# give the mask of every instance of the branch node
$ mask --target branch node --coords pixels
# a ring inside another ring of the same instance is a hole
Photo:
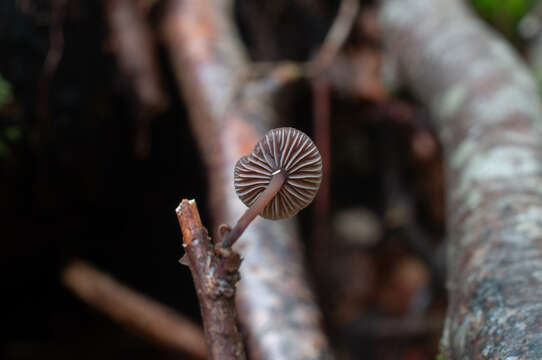
[[[200,305],[204,326],[206,341],[212,359],[245,359],[244,347],[241,335],[237,327],[236,315],[234,302],[236,285],[240,278],[239,273],[239,268],[241,261],[240,255],[230,249],[224,252],[216,250],[216,246],[208,235],[206,228],[202,225],[195,200],[183,200],[176,211],[183,236],[183,243],[186,253],[180,261],[187,260],[194,282]]]

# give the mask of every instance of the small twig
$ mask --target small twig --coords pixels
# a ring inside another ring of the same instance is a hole
[[[190,268],[198,296],[204,326],[204,330],[207,346],[209,350],[210,359],[246,359],[242,337],[237,327],[234,297],[236,284],[239,279],[239,268],[241,261],[240,256],[230,249],[220,251],[219,247],[215,250],[207,231],[202,225],[195,200],[183,200],[176,210],[177,217],[183,234],[183,245],[185,249],[187,258],[184,259]]]
[[[359,10],[359,0],[342,0],[338,13],[329,31],[326,36],[324,41],[317,53],[307,65],[306,70],[309,77],[315,77],[323,72],[333,61],[346,40],[357,17]]]
[[[329,68],[334,61],[341,48],[344,44],[359,13],[359,0],[343,0],[339,8],[337,15],[322,44],[314,56],[307,62],[284,61],[278,62],[267,62],[251,64],[247,79],[262,78],[262,82],[269,84],[265,88],[271,91],[275,90],[291,82],[304,78],[314,79],[318,77]]]
[[[107,315],[128,329],[155,343],[177,351],[191,355],[195,358],[202,359],[206,358],[205,341],[201,330],[198,326],[171,309],[119,283],[109,276],[83,261],[77,260],[68,265],[61,274],[62,281],[67,288],[84,301]]]
[[[330,128],[330,90],[328,85],[318,80],[312,81],[313,103],[313,111],[315,131],[315,140],[320,152],[322,159],[322,180],[319,192],[316,197],[315,203],[317,220],[317,224],[327,224],[329,217],[330,191],[330,173],[329,175],[331,161]]]
[[[315,199],[315,244],[313,250],[313,259],[315,275],[320,279],[326,270],[325,264],[328,260],[329,248],[329,216],[330,194],[330,166],[331,160],[330,129],[330,90],[327,84],[318,79],[316,79],[311,82],[313,97],[313,111],[315,135],[315,140],[320,152],[322,159],[322,177],[320,189]]]

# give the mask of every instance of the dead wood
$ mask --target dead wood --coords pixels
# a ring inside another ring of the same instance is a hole
[[[384,0],[382,5],[381,17],[388,48],[398,61],[406,82],[431,110],[445,153],[447,189],[447,221],[449,241],[448,272],[449,307],[442,341],[442,350],[446,359],[542,359],[542,230],[542,145],[542,114],[536,86],[532,76],[510,47],[470,13],[462,1],[446,0]]]
[[[206,359],[205,341],[201,329],[195,324],[171,309],[155,301],[128,288],[86,262],[78,260],[70,263],[61,274],[64,285],[84,301],[105,314],[129,330],[134,332],[149,340],[173,350],[190,355],[198,359]]]
[[[213,360],[242,360],[246,358],[242,337],[237,327],[235,307],[235,291],[239,276],[240,256],[234,251],[215,252],[214,245],[208,235],[207,229],[202,225],[196,202],[192,200],[183,200],[176,210],[177,217],[183,234],[183,246],[186,252],[186,257],[182,260],[190,269],[198,297],[200,306],[209,358]]]
[[[245,73],[251,66],[231,20],[231,1],[193,0],[171,0],[166,8],[163,26],[165,41],[170,53],[171,62],[188,108],[192,127],[207,166],[211,206],[215,224],[233,224],[246,209],[233,190],[233,168],[240,157],[249,153],[263,133],[275,124],[275,117],[267,92],[257,83],[245,83]],[[319,359],[329,357],[329,348],[320,323],[321,315],[308,284],[304,267],[303,248],[298,237],[294,221],[275,221],[256,219],[236,244],[236,248],[244,258],[236,298],[239,318],[248,338],[248,348],[252,359]]]

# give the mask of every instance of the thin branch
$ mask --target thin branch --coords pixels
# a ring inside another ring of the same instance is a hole
[[[251,64],[248,76],[250,78],[261,78],[270,85],[266,90],[275,90],[291,82],[304,78],[314,79],[318,78],[332,66],[340,50],[346,41],[349,34],[359,14],[359,0],[342,0],[337,14],[323,42],[313,57],[306,62],[283,61],[279,62],[267,62]]]
[[[61,276],[63,284],[86,303],[101,311],[126,328],[155,343],[177,351],[191,355],[195,358],[206,359],[205,341],[201,329],[196,325],[173,310],[120,284],[108,275],[98,270],[88,263],[79,260],[71,263],[63,271]]]
[[[322,178],[319,191],[315,198],[314,205],[314,220],[315,226],[313,230],[315,242],[312,252],[313,271],[317,279],[322,278],[328,271],[326,265],[330,248],[330,234],[329,230],[330,226],[330,181],[331,159],[330,108],[330,90],[327,84],[318,79],[311,81],[313,100],[313,110],[315,141],[321,155],[322,161]],[[325,306],[326,299],[320,294],[321,300],[320,302]]]
[[[449,306],[442,339],[443,356],[447,359],[516,359],[533,360],[542,358],[542,320],[541,316],[542,282],[542,169],[542,106],[534,79],[512,49],[467,9],[464,1],[448,0],[383,0],[381,18],[389,51],[397,60],[407,83],[430,109],[445,151],[447,184],[448,273]]]
[[[359,13],[359,0],[342,0],[338,13],[329,31],[328,32],[322,45],[315,56],[310,60],[306,67],[306,71],[309,77],[315,77],[328,68],[335,58],[346,40]]]
[[[237,326],[234,298],[235,296],[236,284],[239,279],[240,256],[232,250],[219,252],[215,250],[207,231],[202,224],[195,200],[183,200],[176,210],[177,217],[183,234],[183,246],[186,252],[188,266],[192,274],[198,297],[204,326],[205,337],[211,360],[226,360],[245,359],[243,340]]]
[[[244,71],[251,66],[232,21],[231,2],[204,0],[170,0],[166,10],[163,27],[166,45],[170,53],[171,62],[190,115],[190,122],[207,167],[211,208],[215,224],[234,224],[246,209],[233,190],[233,169],[239,158],[249,153],[265,131],[276,125],[276,119],[270,100],[270,94],[251,82],[240,84]],[[244,258],[240,271],[242,276],[238,285],[236,302],[240,321],[247,337],[251,359],[323,359],[331,352],[321,326],[321,316],[308,283],[304,266],[303,247],[293,220],[273,221],[257,218],[235,245]]]
[[[327,227],[329,226],[330,188],[331,152],[331,140],[330,113],[331,109],[330,90],[328,85],[319,80],[315,80],[311,82],[313,98],[313,111],[315,134],[315,141],[321,154],[322,160],[322,179],[319,191],[315,200],[315,208],[317,223]]]

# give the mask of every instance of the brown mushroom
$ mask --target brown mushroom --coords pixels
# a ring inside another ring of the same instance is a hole
[[[293,216],[312,202],[319,188],[322,174],[322,164],[320,155],[317,148],[309,137],[297,129],[285,127],[271,130],[258,142],[250,154],[241,158],[236,164],[234,172],[234,186],[237,194],[243,203],[249,207],[231,231],[226,234],[222,243],[222,248],[228,248],[235,242],[250,223],[258,215],[272,220],[289,218]]]

